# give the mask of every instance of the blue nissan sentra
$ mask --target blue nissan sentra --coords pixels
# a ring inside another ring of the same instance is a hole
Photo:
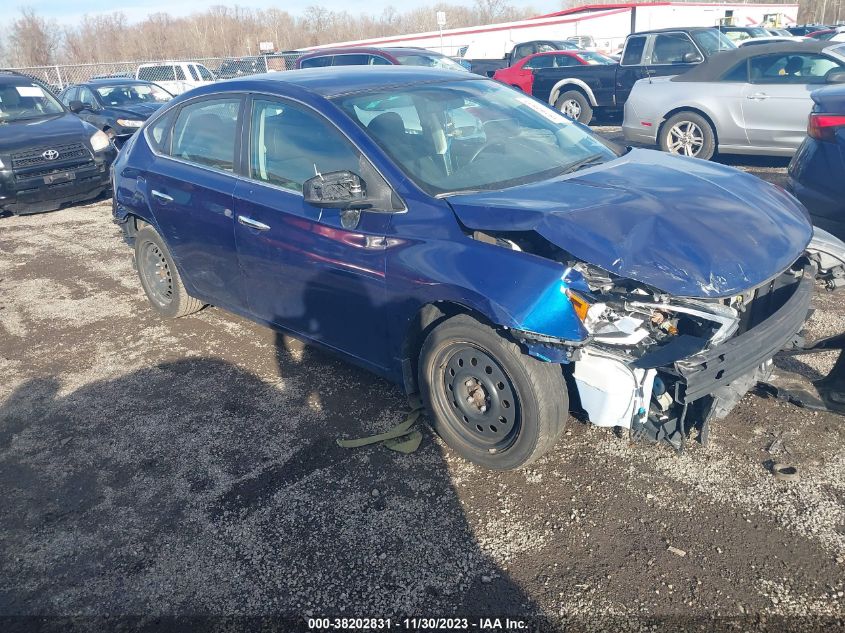
[[[164,317],[183,317],[210,303],[325,347],[421,395],[435,430],[463,457],[493,469],[522,467],[551,449],[562,432],[570,409],[597,425],[628,428],[637,437],[666,440],[678,448],[692,434],[705,441],[710,421],[723,416],[770,367],[774,354],[791,343],[807,318],[816,269],[812,252],[813,228],[802,205],[781,189],[729,167],[650,151],[618,148],[539,101],[490,80],[466,73],[398,66],[321,68],[250,77],[197,88],[165,105],[124,148],[114,166],[114,216],[133,248],[140,281],[154,309]]]

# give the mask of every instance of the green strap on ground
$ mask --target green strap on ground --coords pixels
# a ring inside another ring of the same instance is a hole
[[[388,449],[407,454],[412,453],[418,449],[422,440],[422,433],[417,429],[413,428],[422,413],[422,406],[418,403],[414,403],[415,407],[406,417],[403,421],[384,433],[353,439],[338,439],[337,444],[344,448],[357,448],[373,444],[380,443]]]

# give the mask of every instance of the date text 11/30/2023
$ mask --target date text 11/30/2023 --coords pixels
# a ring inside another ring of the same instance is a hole
[[[319,631],[330,630],[385,630],[396,629],[409,631],[450,630],[466,630],[489,631],[512,630],[525,630],[529,627],[526,621],[519,619],[487,617],[474,619],[467,618],[418,617],[401,619],[356,617],[348,618],[317,618],[307,618],[307,626],[309,630]]]

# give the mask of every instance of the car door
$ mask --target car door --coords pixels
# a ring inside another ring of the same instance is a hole
[[[175,114],[165,142],[144,175],[149,204],[162,236],[172,253],[179,270],[193,294],[206,301],[238,311],[245,311],[245,305],[234,239],[233,198],[237,177],[235,171],[243,98],[238,95],[227,94],[188,101]]]
[[[251,313],[260,318],[358,358],[378,359],[380,366],[387,366],[385,295],[385,238],[391,219],[390,213],[363,212],[355,225],[346,224],[339,209],[319,209],[303,202],[302,183],[316,175],[345,169],[359,174],[370,190],[380,176],[348,139],[322,115],[302,104],[274,98],[255,96],[252,101],[249,131],[244,132],[248,149],[247,163],[243,168],[248,178],[238,183],[235,193],[236,243]]]
[[[743,111],[746,133],[750,146],[783,151],[796,150],[806,135],[807,120],[813,104],[810,93],[824,84],[828,72],[842,69],[841,63],[819,53],[777,53],[757,56],[750,59],[750,83],[745,86],[743,94]]]
[[[645,70],[644,77],[672,76],[681,74],[691,69],[703,61],[704,57],[696,45],[686,32],[668,32],[654,35],[646,51]],[[628,94],[622,95],[617,89],[617,98],[622,100],[627,99]],[[633,84],[627,87],[629,95]]]
[[[603,95],[601,99],[597,96],[599,103],[612,103],[619,106],[623,105],[629,96],[634,84],[639,80],[648,76],[645,57],[646,47],[648,40],[648,36],[630,36],[626,41],[624,52],[619,64],[615,69],[615,80],[611,85],[606,87],[608,94]]]

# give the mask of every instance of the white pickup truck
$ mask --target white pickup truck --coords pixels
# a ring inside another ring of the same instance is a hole
[[[215,81],[215,75],[202,64],[191,62],[166,61],[166,62],[145,63],[138,66],[136,73],[136,79],[154,82],[167,90],[174,95],[178,95],[189,90]]]

